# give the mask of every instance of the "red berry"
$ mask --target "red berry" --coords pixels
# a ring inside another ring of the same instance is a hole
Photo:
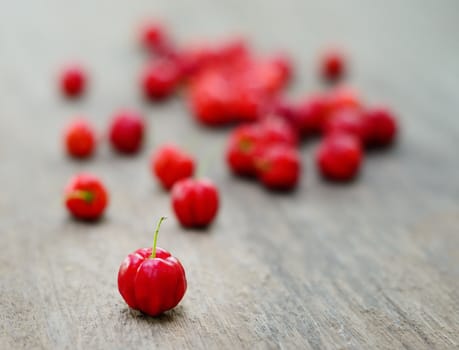
[[[180,181],[175,184],[172,189],[171,200],[172,198],[172,206],[177,217],[182,226],[189,228],[194,227],[205,227],[211,223],[217,214],[219,206],[219,196],[217,188],[210,180],[204,179],[193,179],[189,178]]]
[[[122,153],[134,153],[138,151],[142,145],[144,133],[144,121],[141,115],[132,111],[122,111],[115,115],[112,120],[109,131],[111,144],[116,150]]]
[[[90,174],[83,173],[75,176],[70,180],[65,189],[65,203],[68,210],[75,218],[87,220],[94,220],[100,217],[103,213],[108,203],[108,193],[101,181],[96,177]]]
[[[85,158],[89,157],[93,154],[95,147],[96,140],[95,133],[93,128],[89,122],[83,119],[77,119],[69,124],[66,128],[64,134],[64,140],[67,153],[71,156],[77,158]]]
[[[118,276],[118,288],[121,295],[129,307],[140,311],[151,316],[156,316],[175,307],[182,300],[187,288],[187,282],[184,269],[179,260],[174,257],[168,252],[162,248],[156,247],[157,236],[160,224],[164,218],[161,218],[156,231],[153,248],[147,248],[139,249],[127,256],[122,263],[119,269]]]
[[[172,43],[165,30],[162,24],[158,22],[148,22],[143,25],[140,35],[142,44],[146,49],[163,56],[172,54],[174,51]]]
[[[349,134],[354,136],[359,140],[363,141],[363,126],[364,126],[362,113],[360,111],[353,109],[343,109],[336,112],[330,116],[325,125],[325,133],[328,135],[334,133],[344,133]]]
[[[231,94],[231,90],[227,80],[223,75],[215,71],[207,71],[194,81],[191,87],[190,96],[190,104],[196,119],[204,125],[215,126],[227,124],[230,120],[228,109],[232,97]]]
[[[298,136],[294,129],[286,122],[284,120],[277,118],[268,118],[257,124],[260,129],[260,136],[258,144],[261,148],[262,147],[275,144],[283,144],[294,147],[298,146]]]
[[[302,101],[299,105],[297,109],[296,116],[296,122],[297,128],[302,136],[305,137],[316,134],[320,133],[326,120],[328,111],[328,100],[327,96],[316,94],[318,95],[311,96]]]
[[[367,147],[383,147],[388,146],[394,142],[398,130],[396,119],[390,110],[383,107],[382,107],[369,110],[364,113],[363,124],[364,142]]]
[[[167,190],[171,189],[174,184],[180,180],[193,176],[195,165],[193,157],[173,144],[166,144],[159,148],[151,157],[151,169],[153,173]]]
[[[291,190],[297,185],[300,175],[301,165],[299,152],[294,148],[284,145],[276,145],[265,148],[256,159],[255,162],[259,180],[268,188],[278,190]]]
[[[316,161],[322,176],[331,180],[340,181],[348,181],[352,179],[358,174],[363,155],[360,141],[353,136],[345,134],[339,133],[337,134],[332,134],[323,139],[316,153]]]
[[[257,148],[257,144],[260,138],[259,128],[255,125],[243,125],[233,130],[228,140],[226,151],[226,161],[232,171],[236,174],[243,176],[252,176],[256,174],[256,170],[254,166],[254,158]]]
[[[177,64],[171,60],[161,60],[150,63],[143,72],[141,78],[141,84],[145,97],[152,100],[160,100],[169,97],[176,89],[180,80],[180,73]]]
[[[341,86],[332,90],[328,95],[327,102],[327,113],[330,115],[341,109],[352,109],[361,110],[363,106],[358,93],[354,90],[348,87]]]
[[[345,58],[341,52],[337,51],[329,51],[324,54],[321,59],[321,74],[324,79],[330,81],[335,81],[343,77],[346,72],[346,67]]]
[[[60,78],[60,85],[62,93],[68,97],[72,97],[73,98],[79,96],[84,92],[86,85],[87,81],[86,74],[83,68],[77,65],[73,65],[66,68],[62,71]]]

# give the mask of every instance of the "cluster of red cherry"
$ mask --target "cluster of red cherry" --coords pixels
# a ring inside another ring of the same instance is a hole
[[[257,57],[243,40],[233,40],[217,45],[203,45],[179,49],[161,25],[151,22],[141,30],[141,43],[153,56],[141,74],[140,84],[143,95],[151,101],[165,100],[182,86],[187,86],[187,95],[194,117],[205,126],[216,126],[245,122],[230,133],[226,149],[226,158],[229,168],[238,176],[255,177],[269,189],[290,190],[297,185],[302,167],[298,148],[301,140],[319,134],[324,136],[317,150],[316,161],[322,175],[330,180],[347,181],[356,177],[361,165],[364,148],[385,147],[391,144],[395,138],[397,130],[396,120],[388,108],[365,108],[354,90],[341,87],[309,97],[297,103],[286,100],[281,94],[292,76],[292,64],[287,55],[279,54],[268,57]],[[157,315],[176,306],[186,291],[185,271],[179,261],[166,251],[155,246],[162,218],[155,233],[154,247],[140,249],[128,256],[119,268],[118,285],[121,294],[128,305],[150,315]],[[217,214],[219,203],[218,189],[209,179],[194,179],[195,161],[192,155],[171,143],[158,147],[149,160],[151,171],[166,190],[171,190],[171,203],[179,222],[185,227],[204,227],[211,223]],[[109,199],[107,189],[96,176],[83,172],[72,178],[65,190],[66,206],[75,218],[89,220],[97,219],[103,214]],[[132,110],[123,110],[114,115],[108,130],[110,144],[116,152],[135,154],[141,149],[145,132],[145,122],[142,115]],[[97,138],[93,127],[87,120],[77,119],[68,125],[64,134],[65,147],[70,156],[78,158],[91,157],[97,145]],[[87,75],[82,67],[72,66],[62,72],[60,82],[61,91],[69,98],[76,98],[84,92],[87,84]],[[326,53],[321,62],[321,75],[328,81],[338,81],[346,71],[345,60],[339,52]]]

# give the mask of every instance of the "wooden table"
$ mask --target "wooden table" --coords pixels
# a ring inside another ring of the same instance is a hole
[[[459,2],[455,1],[261,1],[138,1],[134,2],[48,1],[35,2],[3,1],[0,14],[0,272],[0,349],[132,349],[136,348],[189,349],[285,348],[294,349],[454,349],[459,347],[459,113]],[[137,21],[150,16],[164,18],[181,42],[204,38],[220,38],[237,31],[250,38],[258,51],[268,53],[283,47],[296,58],[298,77],[290,94],[298,97],[321,87],[315,72],[316,55],[322,47],[335,42],[348,50],[353,65],[348,82],[359,89],[369,104],[387,103],[399,114],[403,128],[399,144],[389,152],[368,155],[360,179],[348,186],[325,183],[317,175],[313,160],[314,142],[303,146],[304,174],[297,193],[286,195],[269,193],[256,184],[232,178],[223,161],[222,152],[228,130],[211,131],[198,127],[188,113],[185,102],[180,97],[161,105],[146,105],[139,96],[137,77],[145,58],[134,42]],[[207,231],[183,231],[171,213],[168,194],[161,190],[148,171],[148,158],[153,147],[167,140],[175,141],[197,154],[201,161],[210,156],[214,163],[206,172],[221,188],[222,206],[217,222]],[[184,264],[190,285],[180,307],[155,320],[129,311],[118,292],[115,279],[120,262],[131,251],[151,244],[155,222],[163,213],[169,217],[160,234],[159,245],[172,251]],[[61,128],[76,114],[89,116],[102,133],[112,113],[121,107],[137,108],[147,114],[150,137],[142,154],[131,158],[113,154],[105,143],[90,162],[72,162],[62,153]],[[62,189],[71,174],[86,170],[102,176],[111,192],[111,204],[105,219],[96,225],[71,221],[62,205]],[[55,75],[62,62],[78,59],[91,69],[91,88],[82,101],[67,102],[57,93]]]

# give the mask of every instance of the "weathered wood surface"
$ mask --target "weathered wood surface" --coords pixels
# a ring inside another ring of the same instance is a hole
[[[459,347],[459,159],[457,151],[459,134],[459,2],[453,1],[252,1],[138,1],[134,2],[50,1],[2,1],[0,15],[0,349],[102,349],[167,348],[416,349],[454,349]],[[182,231],[170,211],[168,194],[160,190],[149,174],[147,160],[156,143],[174,139],[205,158],[209,149],[221,150],[227,131],[210,132],[195,126],[180,98],[157,107],[142,103],[135,80],[144,58],[133,42],[133,30],[141,17],[164,17],[181,40],[204,37],[221,37],[236,30],[248,36],[263,52],[282,47],[292,52],[298,64],[299,78],[291,93],[296,96],[319,87],[313,67],[316,52],[324,44],[336,42],[348,49],[355,64],[349,81],[363,91],[369,102],[386,102],[399,112],[403,126],[401,141],[393,151],[368,156],[361,179],[344,187],[321,182],[312,164],[313,144],[304,145],[305,176],[298,191],[291,195],[270,194],[256,185],[231,178],[220,156],[207,173],[221,188],[223,203],[219,218],[208,232]],[[139,247],[150,245],[156,219],[164,213],[169,216],[158,242],[182,260],[188,274],[189,289],[180,307],[157,320],[130,313],[117,291],[116,282],[117,267],[126,254]],[[104,146],[90,162],[71,162],[61,153],[60,134],[62,127],[73,114],[89,115],[102,131],[113,111],[122,106],[139,108],[148,115],[151,137],[141,156],[126,159],[113,154]],[[71,174],[85,169],[103,177],[111,191],[111,205],[105,219],[95,226],[70,220],[61,204],[61,190]],[[71,104],[58,97],[53,78],[60,64],[74,58],[83,60],[92,69],[90,93],[82,100]]]

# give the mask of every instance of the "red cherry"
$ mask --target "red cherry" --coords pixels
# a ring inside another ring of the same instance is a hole
[[[78,119],[71,122],[66,128],[64,132],[64,141],[67,153],[71,156],[77,158],[85,158],[90,157],[93,153],[95,148],[96,140],[95,133],[93,128],[91,124],[87,121],[83,119]]]
[[[73,65],[66,68],[62,71],[60,78],[60,85],[62,93],[68,97],[73,98],[80,96],[84,91],[86,87],[87,81],[86,73],[82,67],[77,65]]]
[[[255,160],[255,163],[259,179],[268,189],[283,190],[291,190],[297,185],[300,175],[301,165],[299,152],[294,148],[284,145],[275,145],[265,148]]]
[[[324,79],[330,81],[335,81],[342,78],[345,73],[346,69],[345,58],[341,52],[335,50],[333,51],[329,51],[324,53],[321,59],[321,74]]]
[[[157,22],[148,22],[143,25],[141,29],[140,36],[141,43],[143,47],[152,52],[156,53],[160,55],[169,55],[174,52],[172,43],[166,32],[164,27],[161,23]]]
[[[256,174],[256,170],[254,166],[254,158],[257,148],[257,144],[260,138],[260,133],[259,128],[255,125],[242,125],[232,131],[228,140],[226,151],[226,161],[230,168],[235,174],[243,176],[253,176]]]
[[[219,205],[219,196],[217,188],[210,180],[204,179],[193,179],[189,178],[187,179],[181,180],[173,186],[171,196],[173,209],[181,225],[188,228],[195,227],[206,227],[213,221],[218,211]]]
[[[114,116],[109,129],[110,139],[113,148],[122,153],[136,153],[142,145],[144,133],[144,121],[142,116],[136,112],[132,111],[121,111]]]
[[[328,136],[322,140],[316,154],[316,161],[322,176],[331,180],[340,181],[348,181],[352,179],[358,174],[362,160],[363,154],[361,144],[358,139],[351,135],[339,133],[335,133]]]
[[[223,75],[215,71],[208,71],[198,77],[191,86],[190,97],[190,104],[196,119],[204,125],[215,126],[226,124],[230,121],[228,109],[231,98],[231,90],[227,80]]]
[[[260,136],[258,144],[261,148],[268,145],[279,144],[283,144],[294,147],[298,146],[298,136],[294,129],[286,122],[284,120],[277,118],[268,118],[257,124],[260,129]]]
[[[141,84],[145,97],[151,100],[160,100],[169,97],[176,89],[180,80],[180,73],[177,64],[171,60],[159,60],[149,64],[143,72],[141,78]]]
[[[86,220],[94,220],[99,218],[103,213],[108,203],[108,193],[100,179],[90,174],[82,173],[72,177],[65,189],[65,204],[70,213],[76,218]]]
[[[361,110],[363,106],[359,96],[357,92],[349,87],[342,86],[329,91],[327,102],[328,106],[328,114],[330,115],[339,110],[344,109],[352,109]]]
[[[328,100],[327,96],[318,94],[305,98],[299,105],[297,109],[296,118],[296,124],[302,136],[305,137],[320,133],[326,120],[328,109]]]
[[[118,274],[118,288],[121,295],[130,308],[136,309],[150,316],[157,316],[175,307],[182,300],[187,288],[187,282],[184,269],[179,260],[174,257],[167,251],[156,246],[159,229],[161,222],[166,218],[162,217],[159,222],[155,234],[153,248],[147,248],[139,249],[127,256],[121,264]]]
[[[382,107],[367,110],[364,114],[363,123],[364,142],[367,147],[386,147],[393,143],[396,137],[398,128],[396,118],[389,109]]]
[[[325,125],[325,133],[328,135],[334,133],[344,133],[349,134],[354,136],[359,140],[363,141],[364,125],[362,113],[360,111],[353,109],[343,109],[337,111],[329,117]]]
[[[167,190],[171,189],[174,184],[180,180],[193,176],[195,165],[193,157],[173,144],[166,144],[159,148],[151,157],[151,169],[153,173]]]

